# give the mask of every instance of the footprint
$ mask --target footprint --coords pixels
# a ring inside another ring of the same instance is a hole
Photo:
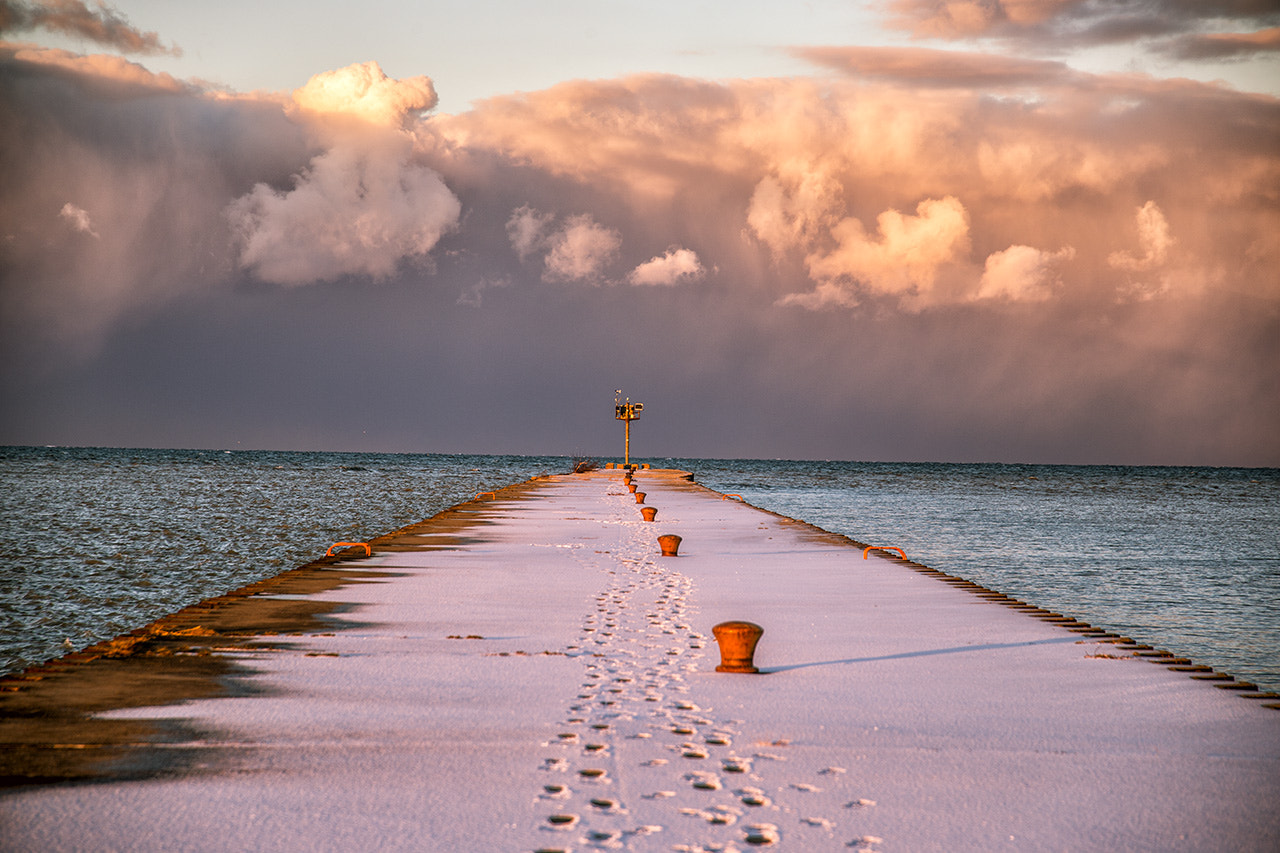
[[[746,805],[754,807],[758,807],[770,805],[771,801],[760,788],[747,787],[738,790],[737,793],[741,801]]]
[[[693,788],[700,790],[720,790],[722,786],[720,779],[714,774],[700,771],[686,775],[686,779],[690,781]]]
[[[554,828],[564,830],[570,829],[577,824],[579,820],[579,816],[575,814],[553,814],[548,817],[548,821]]]
[[[587,834],[587,839],[596,846],[611,849],[622,848],[622,832],[618,830],[594,830]]]
[[[808,825],[825,829],[829,831],[833,830],[835,826],[833,822],[824,818],[816,817],[807,817],[802,819],[803,823]]]
[[[862,808],[871,807],[876,805],[876,801],[865,798],[861,798],[857,800],[845,804],[845,808]]]
[[[795,790],[808,793],[816,793],[821,792],[822,789],[809,783],[791,783],[790,787]]]
[[[558,784],[549,784],[544,786],[544,792],[543,797],[549,799],[564,799],[569,797],[572,792],[567,786]]]
[[[746,828],[744,841],[749,844],[760,846],[776,844],[780,839],[780,835],[776,826],[768,823],[749,824]]]

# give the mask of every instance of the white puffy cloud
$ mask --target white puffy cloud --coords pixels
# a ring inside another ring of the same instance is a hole
[[[549,250],[545,258],[545,269],[543,278],[549,281],[586,281],[598,284],[606,267],[616,256],[621,245],[621,235],[617,231],[600,225],[588,214],[570,216],[563,227],[548,238]]]
[[[374,61],[318,74],[293,94],[293,102],[308,119],[356,118],[359,125],[326,122],[320,135],[327,150],[313,157],[286,191],[261,182],[226,208],[240,250],[239,264],[263,281],[286,285],[297,285],[355,275],[384,278],[393,274],[403,260],[425,258],[444,234],[457,227],[462,205],[438,173],[415,159],[412,134],[402,129],[410,116],[434,106],[437,94],[426,76],[397,81],[387,77]]]
[[[394,273],[402,259],[425,256],[459,220],[461,205],[437,172],[409,160],[407,151],[364,151],[341,146],[315,157],[288,191],[277,191],[262,183],[231,204],[227,212],[241,245],[240,263],[263,281],[287,285],[299,285],[351,275],[366,275],[381,279]]]
[[[1136,255],[1126,251],[1112,252],[1108,257],[1108,263],[1115,268],[1130,271],[1145,271],[1163,265],[1167,259],[1169,251],[1176,241],[1172,235],[1167,220],[1157,204],[1153,201],[1149,200],[1136,211],[1136,219],[1138,238],[1141,254]]]
[[[1042,301],[1052,297],[1052,286],[1060,280],[1055,269],[1056,264],[1074,257],[1076,251],[1070,245],[1054,253],[1023,245],[1013,245],[1002,251],[989,255],[974,299],[1002,299],[1012,301]]]
[[[433,108],[438,100],[432,81],[426,75],[399,80],[389,78],[376,62],[372,61],[318,74],[293,93],[293,102],[304,110],[316,114],[350,116],[379,126],[398,127],[410,116]]]
[[[632,285],[673,285],[688,281],[698,280],[705,275],[705,271],[696,253],[688,249],[681,248],[669,250],[665,253],[639,265],[630,272],[627,279]]]

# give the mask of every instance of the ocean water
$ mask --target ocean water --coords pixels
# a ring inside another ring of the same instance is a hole
[[[1036,465],[675,460],[675,464],[696,469],[700,482],[724,492],[740,494],[751,503],[870,544],[902,547],[909,558],[1049,609],[1057,610],[1280,692],[1280,469]]]
[[[0,449],[0,673],[13,671],[136,628],[187,605],[322,557],[332,542],[367,539],[423,519],[483,492],[542,474],[568,471],[568,459],[544,457],[10,447]]]
[[[1280,691],[1280,470],[1077,466],[917,464],[649,458],[650,463],[692,470],[702,484],[871,544],[897,546],[920,562],[1177,653]],[[541,474],[567,472],[569,459],[548,457],[34,448],[0,448],[0,672],[10,672],[132,629],[181,607],[309,561],[335,541],[370,538],[424,518],[484,491]]]

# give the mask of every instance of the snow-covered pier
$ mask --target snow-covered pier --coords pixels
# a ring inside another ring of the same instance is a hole
[[[634,478],[657,519],[646,522],[619,469],[541,479],[483,495],[421,524],[372,541],[372,555],[332,558],[184,611],[128,636],[0,683],[0,724],[8,789],[0,799],[0,848],[7,850],[747,850],[1275,850],[1280,830],[1280,716],[1275,699],[1218,673],[904,560],[886,543],[856,543],[702,488],[678,471],[638,470]],[[743,619],[765,628],[755,655],[756,675],[719,673],[713,625]],[[662,533],[681,536],[679,556],[662,557],[656,540]]]

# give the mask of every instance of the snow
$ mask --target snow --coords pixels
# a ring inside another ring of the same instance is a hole
[[[115,716],[183,718],[205,734],[175,748],[198,757],[150,780],[28,789],[0,798],[0,846],[7,850],[751,850],[1273,850],[1280,831],[1280,713],[1152,663],[1124,658],[1108,647],[849,547],[818,539],[803,526],[688,484],[671,471],[635,474],[659,520],[645,523],[618,470],[547,479],[522,499],[483,500],[472,540],[451,550],[382,552],[352,565],[396,575],[317,596],[360,605],[337,616],[347,629],[295,639],[291,650],[236,655],[253,673],[251,695],[113,712]],[[721,674],[711,626],[733,618],[763,625],[754,675]],[[657,535],[683,536],[679,557],[659,557]]]

